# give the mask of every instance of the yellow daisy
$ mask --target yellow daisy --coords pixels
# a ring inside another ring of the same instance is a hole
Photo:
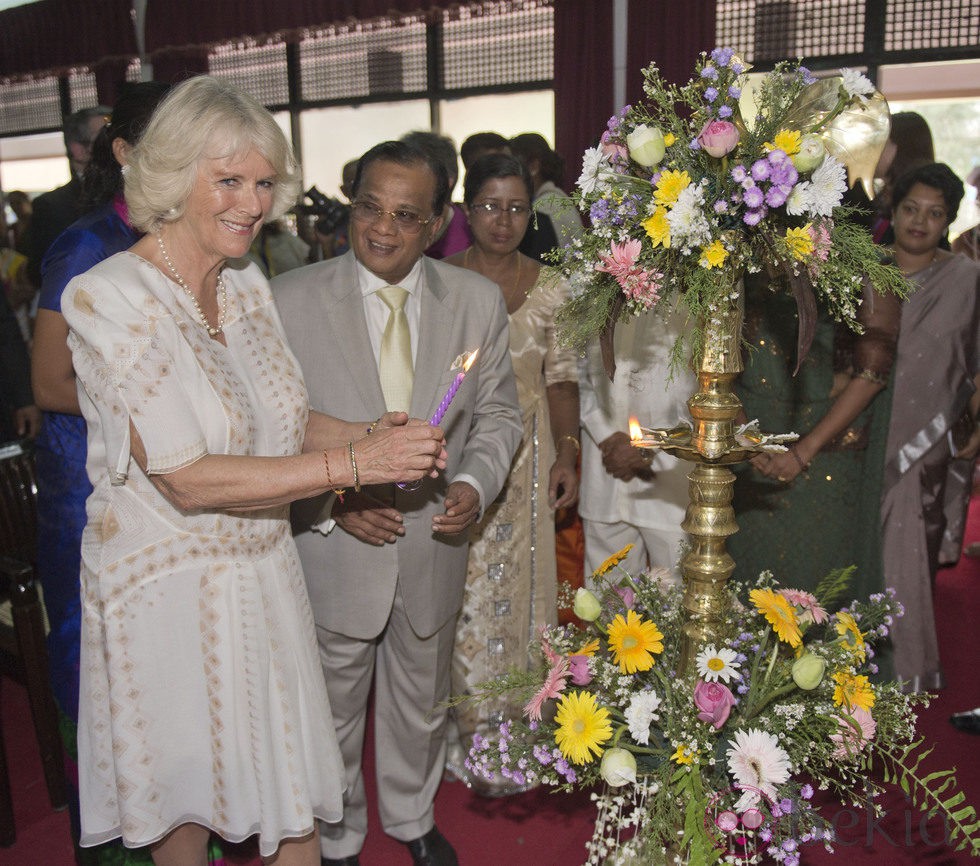
[[[790,253],[796,260],[801,261],[806,259],[813,253],[815,245],[813,238],[809,230],[809,224],[802,228],[791,228],[787,230],[785,237],[785,241]]]
[[[676,142],[676,137],[673,133],[667,132],[669,133],[664,134],[664,144],[668,147],[672,145]]]
[[[633,544],[629,544],[608,558],[594,571],[593,576],[598,577],[603,576],[625,558],[633,547]]]
[[[608,709],[597,706],[595,696],[588,692],[574,691],[563,695],[558,704],[555,719],[558,726],[555,735],[556,742],[563,755],[574,763],[581,764],[591,763],[602,751],[600,746],[608,740],[612,735]]]
[[[779,638],[793,647],[801,646],[802,637],[798,621],[793,607],[786,598],[770,589],[755,589],[750,592],[749,597],[759,611],[771,625]]]
[[[664,206],[671,206],[676,202],[680,193],[691,184],[691,177],[686,171],[666,170],[661,175],[655,186],[654,199],[657,205]]]
[[[697,756],[697,751],[691,749],[690,746],[684,743],[679,743],[670,759],[678,764],[685,765],[691,765]]]
[[[642,620],[634,610],[628,610],[625,617],[621,614],[615,617],[609,627],[608,634],[608,644],[614,655],[614,659],[623,673],[633,673],[650,669],[654,663],[653,655],[663,652],[663,635],[653,622]]]
[[[702,249],[699,263],[708,268],[718,267],[722,266],[729,253],[720,240],[715,240],[712,244]]]
[[[670,227],[667,217],[667,211],[665,207],[661,206],[656,208],[655,212],[641,223],[648,236],[651,240],[653,249],[661,245],[665,248],[669,248],[671,243],[670,234]]]
[[[792,156],[798,153],[801,145],[802,135],[799,131],[784,129],[778,132],[772,142],[766,142],[764,146],[766,150],[771,151],[777,149],[781,150],[787,154],[787,156]]]
[[[836,616],[837,621],[836,628],[838,634],[845,638],[844,642],[856,657],[863,661],[866,657],[866,644],[863,634],[859,628],[856,621],[852,615],[846,611],[840,611]]]
[[[867,676],[853,674],[845,670],[834,673],[832,678],[836,684],[832,700],[839,706],[858,707],[869,712],[875,703],[875,696]]]
[[[598,637],[585,644],[573,654],[578,655],[593,656],[598,651],[600,643]]]

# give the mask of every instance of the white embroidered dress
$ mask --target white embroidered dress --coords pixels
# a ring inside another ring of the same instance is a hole
[[[168,473],[209,454],[276,456],[300,452],[308,415],[306,390],[295,359],[287,347],[266,280],[255,266],[225,271],[228,299],[224,346],[208,337],[183,291],[144,259],[121,252],[69,283],[63,304],[88,432],[88,473],[95,489],[87,504],[88,522],[82,540],[82,628],[79,730],[79,766],[83,846],[122,836],[127,845],[151,844],[181,822],[196,822],[235,842],[258,832],[263,856],[273,853],[281,840],[310,832],[315,817],[334,822],[341,817],[343,772],[316,647],[313,620],[285,506],[251,511],[180,511],[164,498],[130,457],[129,426],[131,420],[146,448],[149,473]]]

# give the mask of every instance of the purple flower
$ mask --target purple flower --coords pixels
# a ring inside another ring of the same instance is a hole
[[[814,789],[811,785],[807,783],[802,786],[800,792],[801,797],[806,800],[811,799],[814,793]]]
[[[731,71],[736,75],[740,75],[744,70],[744,66],[740,63],[736,62],[731,64]]]
[[[753,186],[745,191],[743,195],[743,200],[746,206],[753,209],[761,207],[764,200],[763,192],[759,187]]]
[[[731,107],[727,105],[721,105],[718,110],[718,117],[721,119],[725,119],[731,117],[733,112]]]
[[[710,65],[706,65],[701,72],[701,77],[710,80],[716,80],[718,77],[718,73],[716,68]]]
[[[816,83],[816,78],[812,74],[808,68],[801,66],[798,70],[804,84],[808,86]]]
[[[728,205],[726,201],[722,200],[719,200],[714,203],[713,208],[714,212],[720,214],[726,212],[728,209]]]
[[[609,204],[608,200],[601,198],[592,204],[590,211],[590,220],[594,226],[599,224],[608,219],[609,213]]]
[[[782,164],[788,160],[786,153],[782,150],[778,148],[775,148],[767,154],[767,161],[774,166]]]
[[[787,159],[786,161],[772,166],[770,173],[770,182],[774,184],[787,187],[785,191],[788,196],[792,187],[797,181],[799,177],[798,173],[791,161]]]
[[[770,165],[766,159],[759,159],[751,166],[751,175],[755,181],[760,181],[768,179],[770,175]]]
[[[730,174],[733,180],[737,183],[741,183],[746,179],[747,175],[746,169],[741,165],[736,165],[731,169]],[[744,640],[750,639],[751,635],[745,634],[740,637]]]
[[[722,67],[727,67],[732,58],[734,52],[732,48],[724,47],[715,48],[711,53],[711,59],[718,65]]]
[[[699,150],[702,146],[696,137],[689,142],[689,149],[693,151]]]
[[[771,186],[765,196],[765,201],[768,206],[773,208],[778,207],[784,204],[788,196],[781,186]]]
[[[747,211],[743,216],[743,221],[748,227],[756,226],[762,219],[764,215],[763,210],[761,209]]]
[[[793,809],[793,801],[789,798],[785,798],[780,801],[780,807],[784,814],[791,814]]]
[[[735,85],[730,85],[727,92],[729,97],[733,99],[739,99],[741,95],[741,88]]]
[[[718,95],[718,90],[714,87],[708,87],[704,93],[704,97],[707,102],[712,103],[717,99]]]

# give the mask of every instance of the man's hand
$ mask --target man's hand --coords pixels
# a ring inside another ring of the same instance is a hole
[[[479,497],[477,491],[468,483],[461,481],[456,481],[449,485],[444,501],[445,510],[443,514],[434,516],[432,524],[433,532],[450,535],[459,533],[475,521],[479,513]]]
[[[652,480],[654,475],[642,450],[632,446],[630,438],[626,433],[620,431],[613,434],[598,445],[602,454],[603,465],[608,474],[621,481],[630,481],[635,477],[639,477],[644,480]]]
[[[337,500],[334,505],[331,516],[342,529],[363,542],[377,546],[395,542],[398,536],[404,535],[403,519],[401,513],[364,492],[356,493],[349,491],[344,497],[344,501]]]

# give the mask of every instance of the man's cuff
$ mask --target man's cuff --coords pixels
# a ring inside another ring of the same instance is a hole
[[[336,494],[331,493],[327,496],[323,505],[316,519],[311,526],[312,530],[326,536],[337,526],[336,522],[331,516],[332,510],[337,499]]]

